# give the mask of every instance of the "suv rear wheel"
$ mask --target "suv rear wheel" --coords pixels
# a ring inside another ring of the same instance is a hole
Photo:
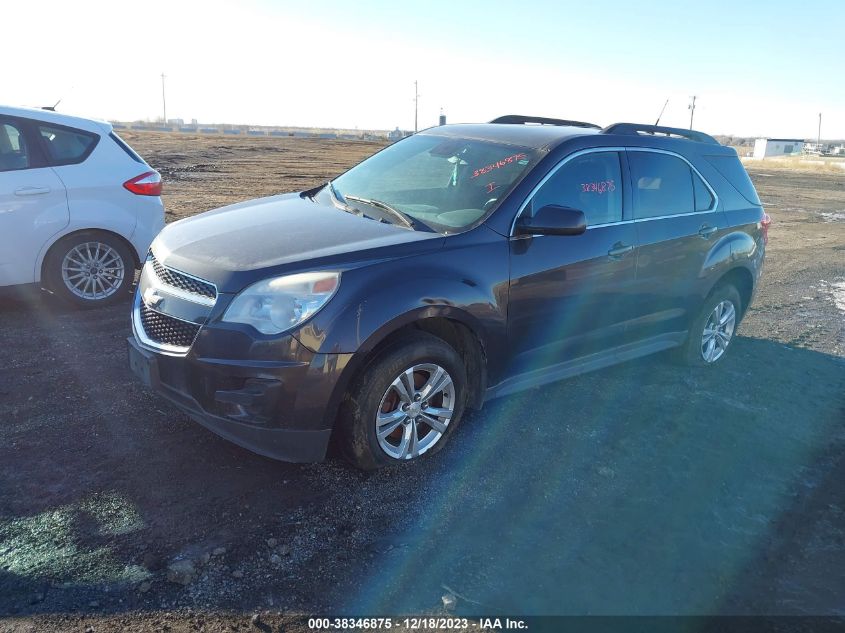
[[[112,235],[97,231],[84,231],[72,235],[58,242],[50,251],[45,262],[44,275],[46,286],[57,296],[69,303],[82,307],[91,307],[115,303],[128,297],[130,288],[134,281],[134,258],[121,240]]]
[[[715,288],[705,301],[698,316],[693,323],[686,342],[678,351],[678,359],[685,364],[700,367],[712,366],[722,360],[734,339],[741,315],[741,300],[738,292],[733,285],[725,284]]]
[[[437,451],[442,447],[457,425],[465,407],[467,392],[466,368],[457,352],[443,340],[426,333],[414,333],[382,352],[361,374],[355,382],[341,410],[339,426],[343,451],[348,460],[360,468],[371,470],[388,465],[406,462]]]

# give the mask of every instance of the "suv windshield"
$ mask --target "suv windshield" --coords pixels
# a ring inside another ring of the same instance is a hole
[[[368,201],[386,205],[426,226],[442,232],[452,232],[470,226],[489,213],[537,160],[538,153],[536,149],[471,139],[438,136],[431,134],[417,134],[386,148],[331,182],[340,199],[355,207]]]

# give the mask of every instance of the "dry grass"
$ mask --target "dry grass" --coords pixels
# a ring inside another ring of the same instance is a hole
[[[773,157],[762,159],[743,158],[741,159],[746,168],[758,170],[762,169],[771,170],[777,169],[782,170],[832,173],[845,175],[845,159],[829,157],[810,157],[797,156],[793,157]]]

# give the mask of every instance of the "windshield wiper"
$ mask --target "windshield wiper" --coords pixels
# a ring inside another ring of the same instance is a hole
[[[320,189],[327,188],[332,204],[337,208],[348,213],[361,217],[363,217],[374,220],[378,219],[367,215],[361,210],[351,207],[336,189],[331,181],[328,181],[325,185],[321,186]]]
[[[330,193],[335,200],[346,206],[346,202],[342,195],[336,189],[330,180],[327,184],[329,188]]]
[[[351,195],[346,195],[345,199],[362,203],[386,211],[408,228],[415,229],[418,224],[410,216],[398,210],[384,202],[378,200],[368,199]]]

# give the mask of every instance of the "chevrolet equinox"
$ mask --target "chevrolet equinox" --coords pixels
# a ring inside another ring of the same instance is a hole
[[[333,180],[315,189],[236,204],[169,224],[153,242],[139,280],[132,312],[133,336],[128,340],[130,365],[139,378],[208,429],[258,454],[289,461],[323,460],[332,437],[351,462],[364,470],[412,460],[442,448],[467,408],[480,408],[484,401],[670,348],[681,361],[706,368],[722,361],[755,292],[762,269],[769,219],[735,151],[696,131],[623,123],[601,128],[590,123],[508,115],[487,124],[438,126],[394,143]]]

